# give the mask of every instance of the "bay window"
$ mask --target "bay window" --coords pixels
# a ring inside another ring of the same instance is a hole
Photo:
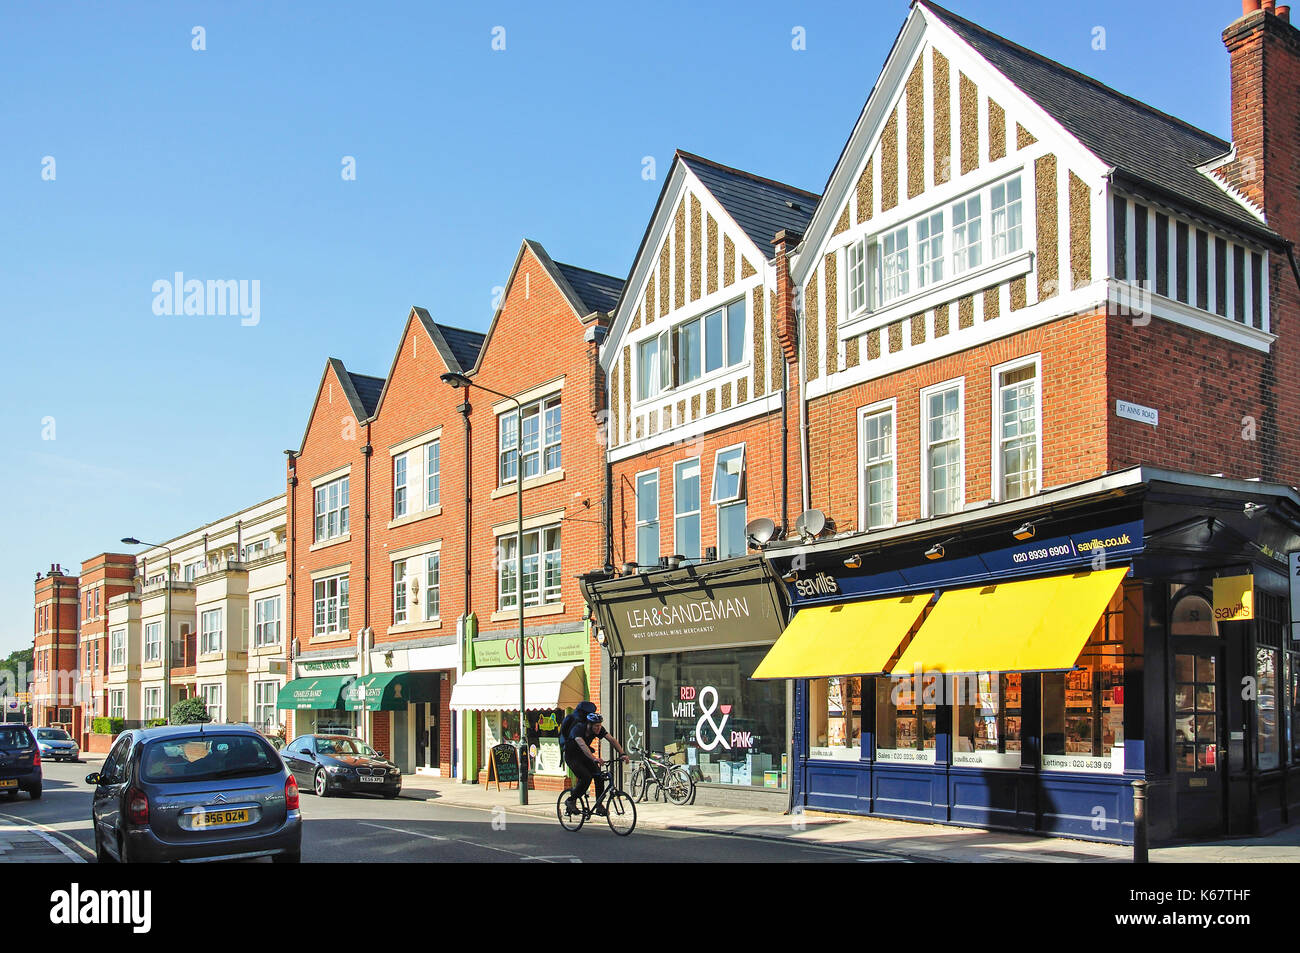
[[[658,470],[636,475],[636,563],[641,566],[658,564],[660,543],[659,524],[659,503]]]
[[[314,635],[319,636],[335,634],[346,631],[348,627],[348,593],[349,577],[345,574],[314,580]]]
[[[674,539],[675,553],[684,556],[690,561],[699,561],[701,557],[701,510],[700,487],[700,459],[697,457],[674,464]]]
[[[223,635],[223,609],[213,609],[202,611],[201,619],[200,654],[214,653],[222,651]]]
[[[348,534],[349,494],[349,478],[345,476],[315,488],[314,497],[315,532],[314,541],[319,542]]]

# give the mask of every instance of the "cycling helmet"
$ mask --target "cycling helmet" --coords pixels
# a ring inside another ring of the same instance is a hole
[[[598,713],[595,712],[588,714],[586,719],[589,724],[599,724],[603,722],[603,716]]]

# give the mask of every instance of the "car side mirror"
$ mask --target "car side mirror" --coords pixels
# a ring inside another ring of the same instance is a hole
[[[92,772],[85,777],[85,783],[97,786],[102,783],[100,772]]]

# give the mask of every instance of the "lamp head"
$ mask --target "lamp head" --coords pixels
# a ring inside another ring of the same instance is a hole
[[[468,389],[471,385],[469,378],[463,374],[452,372],[441,374],[440,379],[454,388],[461,389]]]
[[[129,545],[141,545],[141,541],[136,538],[132,537],[125,537],[121,539],[122,543]]]

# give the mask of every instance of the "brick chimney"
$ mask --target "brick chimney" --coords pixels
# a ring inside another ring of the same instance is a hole
[[[789,255],[802,239],[803,235],[788,229],[782,229],[774,237],[776,276],[776,309],[773,317],[776,330],[787,364],[797,363],[795,304],[796,291],[790,278]]]
[[[1247,0],[1242,4],[1246,12],[1224,30],[1222,37],[1230,55],[1232,140],[1237,153],[1235,160],[1218,171],[1221,177],[1264,211],[1269,226],[1292,242],[1300,240],[1300,30],[1291,25],[1289,8],[1264,0],[1262,4]]]

